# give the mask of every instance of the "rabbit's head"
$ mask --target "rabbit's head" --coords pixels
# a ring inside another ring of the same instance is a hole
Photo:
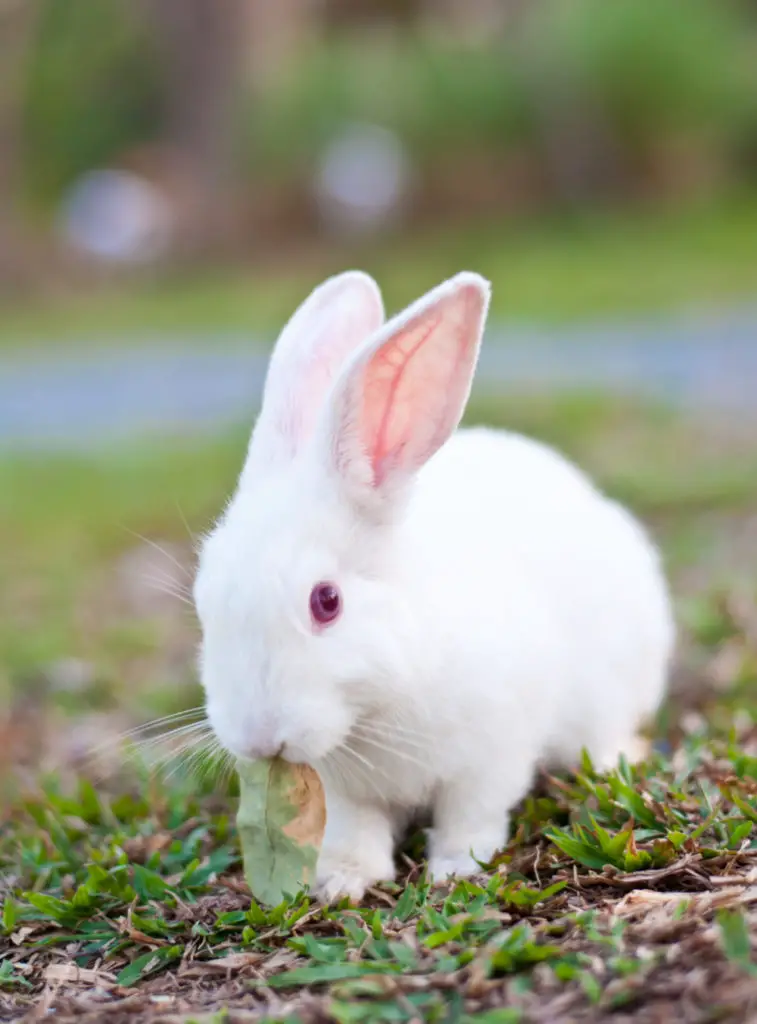
[[[200,666],[210,722],[222,744],[235,755],[252,759],[280,754],[293,761],[317,763],[343,744],[357,719],[385,701],[394,699],[412,661],[407,642],[415,612],[396,538],[416,473],[455,431],[468,398],[488,302],[489,284],[475,274],[460,274],[433,291],[385,326],[380,294],[374,282],[362,273],[350,272],[331,279],[315,290],[285,327],[271,357],[262,406],[237,490],[222,517],[202,545],[194,595],[202,630]]]

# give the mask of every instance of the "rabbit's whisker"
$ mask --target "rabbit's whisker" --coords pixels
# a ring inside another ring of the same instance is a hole
[[[190,717],[197,717],[205,715],[205,710],[203,706],[198,706],[193,708],[187,709],[177,712],[152,720],[130,729],[120,734],[116,739],[124,739],[132,736],[147,730],[174,723],[179,722]]]
[[[139,740],[132,744],[136,751],[142,751],[164,745],[175,745],[178,741],[180,750],[182,743],[198,735],[209,735],[209,726],[204,721],[179,727],[173,730]]]
[[[107,749],[111,749],[115,745],[131,740],[137,740],[141,737],[163,726],[178,725],[192,718],[197,719],[205,714],[204,708],[196,707],[159,718],[129,729],[115,736],[106,739],[96,744],[90,749],[87,760],[90,761],[94,760]],[[161,735],[170,735],[170,730],[169,733]]]
[[[127,532],[137,539],[147,544],[162,555],[177,567],[182,574],[191,580],[191,575],[186,566],[181,563],[178,559],[157,542],[127,527],[123,527]]]
[[[420,759],[407,752],[402,750],[400,746],[387,744],[374,737],[356,732],[355,736],[361,743],[365,743],[381,752],[391,755],[409,763],[414,764],[424,769],[427,769],[427,764]],[[378,766],[373,766],[379,771]]]
[[[215,769],[220,769],[219,756],[220,752],[214,736],[198,736],[189,741],[177,751],[172,751],[166,756],[158,760],[151,766],[153,771],[161,772],[173,763],[173,767],[163,775],[163,781],[169,781],[181,768],[190,775],[201,779]]]
[[[227,750],[221,748],[219,767],[219,780],[222,786],[227,786],[236,768],[236,761],[232,754]]]
[[[198,737],[193,742],[188,743],[179,750],[165,752],[153,757],[135,757],[135,763],[148,768],[154,772],[160,772],[168,766],[175,763],[178,764],[185,762],[188,756],[195,748],[204,746],[204,738]]]
[[[413,754],[403,750],[403,743],[407,741],[401,737],[392,743],[392,737],[380,735],[376,736],[369,732],[363,732],[358,729],[352,729],[352,735],[363,743],[367,743],[377,750],[417,765],[422,768],[427,767],[424,762]],[[419,748],[418,753],[422,752],[425,748]]]
[[[194,740],[200,737],[209,738],[211,730],[206,721],[188,724],[154,736],[150,736],[132,742],[132,749],[137,753],[164,746],[173,750],[181,750],[183,745],[190,740]]]
[[[198,553],[200,545],[197,538],[190,527],[187,519],[177,499],[174,502],[180,518],[186,530],[195,555]]]
[[[194,603],[186,592],[173,584],[155,577],[141,576],[140,579],[150,587],[153,591],[165,594],[176,599],[194,610]]]
[[[184,770],[187,774],[196,776],[196,770],[198,762],[204,755],[206,747],[201,741],[199,744],[195,744],[196,749],[191,750],[190,752],[182,751],[180,756],[176,757],[175,762],[170,770],[163,775],[163,781],[167,782],[177,774],[180,770]],[[172,762],[169,760],[161,766],[166,767]]]
[[[355,760],[348,765],[342,766],[357,772],[360,778],[369,785],[380,798],[383,802],[385,797],[372,775],[377,769],[370,760],[356,751],[350,746],[345,745],[339,748],[339,753],[352,757]]]
[[[388,720],[374,717],[374,713],[368,710],[363,710],[357,717],[357,721],[362,725],[366,725],[372,728],[384,730],[389,732],[393,735],[399,733],[415,737],[421,737],[426,735],[422,730],[409,726],[398,720]]]
[[[423,734],[406,732],[401,729],[395,730],[393,725],[381,723],[372,723],[359,720],[353,727],[353,733],[364,735],[373,736],[379,739],[394,740],[411,746],[420,751],[428,751],[428,744],[417,738]]]
[[[348,751],[352,757],[359,761],[363,767],[364,772],[368,773],[368,777],[373,782],[373,776],[376,772],[386,779],[391,781],[391,777],[384,768],[377,764],[364,752],[358,751],[352,744],[347,744],[344,749]],[[379,792],[378,786],[374,788]]]
[[[177,578],[175,574],[152,565],[150,573],[133,572],[132,575],[139,579],[144,581],[166,585],[190,598],[192,591],[190,586],[181,579]]]

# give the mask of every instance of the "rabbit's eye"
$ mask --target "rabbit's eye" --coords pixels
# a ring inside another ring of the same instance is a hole
[[[310,597],[310,608],[312,616],[315,622],[321,625],[325,625],[334,621],[339,615],[341,611],[341,596],[339,590],[333,583],[321,582],[312,589]]]

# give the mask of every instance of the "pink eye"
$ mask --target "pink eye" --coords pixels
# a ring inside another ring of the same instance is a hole
[[[341,596],[339,590],[334,584],[326,582],[320,582],[312,589],[310,597],[310,608],[312,616],[315,622],[321,625],[331,624],[341,613]]]

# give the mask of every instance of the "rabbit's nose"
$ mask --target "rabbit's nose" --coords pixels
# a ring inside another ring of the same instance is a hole
[[[281,754],[285,744],[286,737],[279,721],[268,713],[259,711],[253,715],[241,708],[228,702],[216,702],[208,704],[208,717],[222,745],[236,757],[250,761],[273,758]]]
[[[272,741],[261,745],[257,748],[257,758],[271,759],[279,756],[283,750],[285,745],[276,741]]]
[[[244,756],[250,760],[272,759],[279,756],[283,751],[285,744],[275,737],[270,738],[261,738],[249,743],[245,745],[245,751]]]
[[[254,716],[245,720],[245,716],[240,716],[238,738],[244,750],[243,756],[251,760],[269,759],[279,756],[284,747],[285,738],[279,717],[276,713],[266,708],[257,708]]]

